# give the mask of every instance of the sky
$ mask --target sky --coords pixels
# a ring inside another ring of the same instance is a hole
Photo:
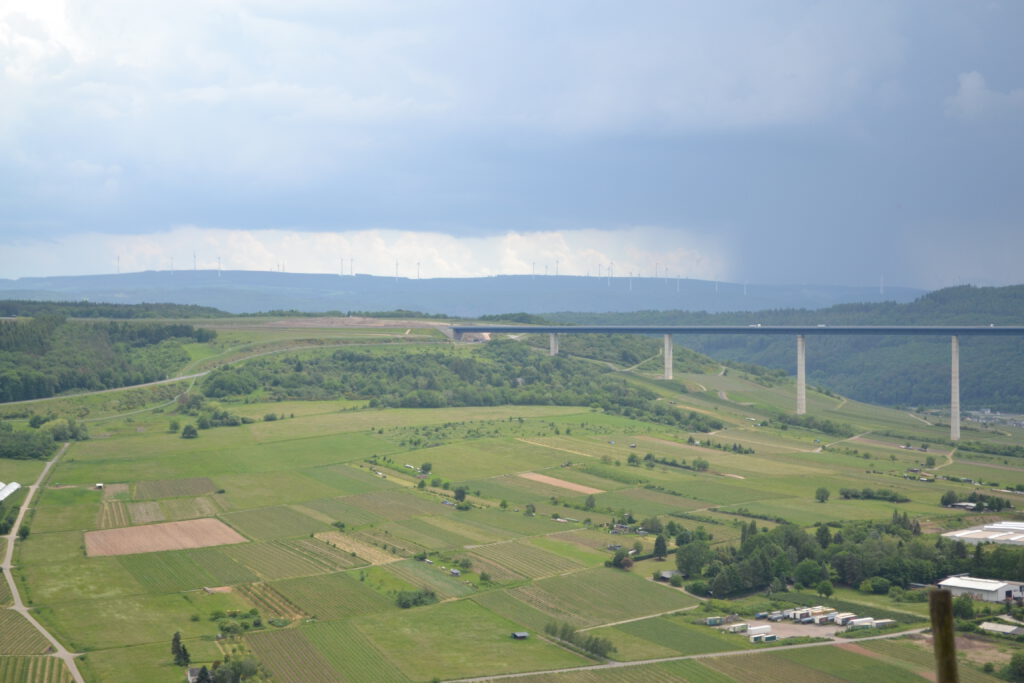
[[[933,288],[959,284],[1006,285],[1024,281],[1024,3],[1014,0],[758,0],[608,2],[603,0],[179,0],[173,3],[127,0],[0,0],[0,278],[216,267],[235,269],[441,277],[527,273],[664,275],[768,284],[893,285]]]

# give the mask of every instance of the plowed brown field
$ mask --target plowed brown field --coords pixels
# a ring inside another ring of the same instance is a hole
[[[86,552],[88,556],[120,555],[172,550],[187,549],[246,542],[248,540],[219,520],[210,518],[86,532],[85,536]]]

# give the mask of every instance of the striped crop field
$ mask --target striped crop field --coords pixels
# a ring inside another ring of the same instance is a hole
[[[698,662],[691,660],[677,661],[631,667],[623,667],[526,676],[516,678],[517,683],[676,683],[683,681],[690,683],[732,683],[734,679],[709,669]]]
[[[253,539],[262,540],[300,536],[307,536],[313,533],[331,528],[321,521],[286,506],[274,506],[221,515],[222,519],[246,536]]]
[[[353,537],[371,545],[376,545],[385,550],[404,557],[408,557],[429,549],[427,547],[407,538],[400,537],[390,534],[387,528],[377,527],[369,527],[352,534]]]
[[[263,542],[239,544],[233,546],[219,548],[222,552],[266,580],[282,579],[323,573],[324,571],[320,564],[294,551],[280,542]]]
[[[409,679],[398,669],[349,621],[320,622],[302,630],[304,635],[330,663],[338,675],[338,680],[355,681],[373,681],[381,683],[403,683]]]
[[[390,564],[385,567],[387,571],[416,586],[428,588],[435,591],[440,599],[444,599],[464,596],[474,592],[474,588],[455,578],[435,564],[428,564],[415,560],[407,560]]]
[[[582,568],[582,565],[562,556],[527,543],[519,542],[509,542],[483,546],[472,550],[471,555],[480,557],[487,561],[505,567],[518,574],[531,578],[544,577]]]
[[[155,501],[149,501],[147,502],[136,502],[127,504],[128,511],[131,519],[132,524],[137,525],[164,521],[165,517],[159,503]]]
[[[379,545],[368,539],[335,531],[316,534],[316,538],[333,547],[349,553],[354,553],[360,558],[374,565],[398,561],[402,556],[384,549]]]
[[[489,533],[482,528],[471,524],[463,524],[459,520],[446,517],[424,517],[398,522],[388,528],[393,532],[402,533],[401,529],[412,529],[417,535],[421,535],[425,538],[434,538],[439,544],[438,548],[458,548],[462,547],[507,540],[509,535],[498,536],[493,532]]]
[[[475,538],[463,534],[458,531],[433,524],[431,518],[417,518],[393,524],[387,527],[391,533],[411,540],[425,547],[432,549],[458,548],[464,546],[488,541],[480,539],[482,534],[476,533]]]
[[[274,631],[247,634],[246,639],[257,657],[273,675],[274,680],[284,683],[334,683],[340,679],[329,663],[304,636],[300,628]]]
[[[264,583],[255,583],[237,586],[237,590],[266,616],[290,619],[301,619],[309,616],[268,584]]]
[[[221,511],[212,497],[198,497],[196,498],[181,498],[169,499],[160,501],[161,508],[166,518],[173,521],[205,517],[217,516]]]
[[[211,586],[224,586],[250,582],[256,580],[257,576],[250,570],[223,552],[220,548],[213,547],[181,551],[190,557],[200,566],[206,570],[212,578]]]
[[[482,592],[470,598],[478,604],[499,615],[517,624],[524,626],[529,630],[541,632],[552,620],[551,615],[541,611],[511,596],[507,591],[501,590]]]
[[[555,617],[578,625],[589,626],[684,608],[696,604],[696,600],[679,591],[673,590],[628,572],[603,567],[537,581],[532,584],[509,590],[513,596]]]
[[[479,573],[485,572],[489,574],[491,580],[500,582],[507,581],[519,581],[524,579],[524,576],[515,572],[503,564],[480,555],[472,555],[473,570]]]
[[[9,586],[5,576],[0,575],[0,606],[5,606],[11,604],[11,597]],[[0,544],[0,553],[4,553],[4,544]],[[0,539],[1,541],[6,539]]]
[[[0,681],[7,683],[69,683],[73,680],[62,661],[53,656],[5,656],[0,658]]]
[[[0,633],[4,635],[0,640],[0,655],[37,655],[49,652],[51,646],[44,636],[35,629],[30,622],[17,612],[8,609],[0,610]]]
[[[271,585],[288,600],[304,611],[320,619],[332,619],[362,615],[393,608],[393,604],[391,600],[346,573],[339,573],[278,581]]]
[[[131,524],[130,518],[125,503],[119,500],[104,500],[99,511],[96,526],[100,529],[118,528],[128,526]]]
[[[346,503],[344,498],[329,498],[304,502],[300,507],[310,508],[321,513],[332,521],[344,522],[348,528],[352,528],[379,522],[384,519],[356,506]]]
[[[141,585],[154,592],[165,593],[191,590],[220,584],[194,557],[184,551],[160,552],[117,556],[118,561]]]
[[[444,509],[439,500],[403,490],[390,490],[378,492],[345,497],[344,501],[377,516],[390,520],[396,520],[407,519],[425,514],[436,513]]]
[[[367,562],[349,553],[316,538],[301,538],[281,541],[277,542],[279,545],[290,549],[295,553],[320,566],[324,572],[330,573],[368,564]]]
[[[191,496],[200,496],[214,492],[217,488],[211,479],[204,477],[200,478],[192,478],[144,481],[138,482],[135,487],[135,500],[143,500]]]
[[[678,619],[661,617],[631,622],[614,627],[612,631],[619,631],[669,649],[683,655],[746,649],[753,647],[747,639],[712,628],[690,624]],[[614,634],[608,634],[614,642],[615,638]]]
[[[773,683],[783,683],[787,681],[825,679],[858,681],[881,680],[897,683],[921,682],[921,676],[903,667],[836,647],[822,647],[748,656],[737,656],[717,658],[706,660],[708,666],[739,680],[758,680]]]

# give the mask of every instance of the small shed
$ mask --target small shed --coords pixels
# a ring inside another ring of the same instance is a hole
[[[457,577],[461,576],[461,572],[459,569],[453,568],[450,571],[451,576]]]
[[[529,633],[524,631],[520,631],[518,632],[512,632],[511,635],[512,638],[518,640],[524,640],[529,637]]]
[[[723,624],[725,620],[723,616],[710,616],[705,619],[705,624],[709,626],[718,626]]]
[[[664,581],[669,582],[675,576],[682,576],[678,570],[666,570],[660,572],[658,578],[660,581]]]
[[[99,482],[95,484],[95,488],[99,490],[100,490],[104,489],[104,483],[100,482]]]

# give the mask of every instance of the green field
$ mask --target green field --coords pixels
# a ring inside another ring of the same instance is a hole
[[[338,621],[313,625],[304,630],[304,635],[330,664],[340,680],[380,681],[382,683],[400,683],[410,680],[365,637],[351,621]]]
[[[582,564],[526,542],[515,541],[484,546],[472,550],[471,555],[501,566],[517,574],[531,578],[537,578],[582,568]]]
[[[436,675],[446,678],[556,668],[585,664],[587,660],[537,638],[520,641],[510,639],[510,633],[519,628],[516,624],[490,612],[473,602],[464,600],[405,611],[376,615],[357,623],[360,631],[405,675],[414,680],[428,680]],[[458,639],[459,647],[451,647],[451,639]]]
[[[277,681],[301,683],[307,682],[328,683],[338,680],[338,674],[331,664],[313,645],[299,629],[249,634],[247,640],[254,652]]]
[[[566,621],[578,626],[592,626],[624,619],[689,607],[696,604],[696,600],[685,593],[660,585],[634,574],[611,569],[598,568],[535,581],[531,585],[509,590],[511,595],[533,607],[549,614],[553,620]]]
[[[68,683],[73,680],[62,661],[54,657],[44,656],[0,656],[0,680],[9,683]]]
[[[260,508],[223,515],[222,519],[246,536],[256,540],[265,540],[310,535],[316,532],[329,530],[330,526],[320,521],[290,507],[279,506]]]
[[[43,654],[49,651],[51,646],[42,634],[24,617],[13,610],[3,609],[0,613],[0,633],[4,634],[0,642],[0,655],[34,655]]]
[[[866,680],[881,680],[897,682],[918,682],[922,680],[920,673],[929,673],[930,669],[917,670],[833,647],[823,648],[810,648],[776,653],[718,658],[705,660],[711,668],[740,680],[751,678],[765,681],[778,682],[813,679],[859,681]]]
[[[544,671],[603,662],[548,641],[543,629],[557,620],[613,642],[615,664],[756,649],[745,638],[691,623],[703,612],[696,597],[650,578],[653,572],[673,568],[674,538],[668,538],[668,560],[643,559],[627,571],[604,566],[616,545],[651,552],[656,536],[610,529],[612,518],[712,533],[708,582],[728,571],[750,522],[767,531],[786,520],[814,534],[822,521],[846,536],[862,532],[858,522],[889,524],[894,509],[925,527],[920,538],[908,531],[898,539],[926,559],[935,549],[934,529],[967,524],[972,516],[937,505],[947,487],[967,495],[972,485],[920,482],[903,475],[926,455],[898,447],[908,439],[927,443],[942,466],[948,433],[907,414],[810,392],[811,414],[852,425],[861,438],[846,439],[772,421],[775,411],[792,411],[792,383],[765,387],[736,373],[683,376],[686,386],[617,373],[665,403],[722,420],[724,428],[711,435],[578,406],[500,406],[428,409],[371,409],[366,395],[328,400],[266,402],[267,391],[207,403],[255,422],[201,430],[197,439],[183,439],[167,425],[196,419],[177,411],[171,390],[54,399],[54,414],[89,415],[92,440],[73,443],[46,481],[27,518],[31,533],[15,547],[14,577],[37,618],[71,649],[87,654],[81,666],[87,681],[178,681],[184,676],[168,655],[169,637],[180,630],[199,665],[248,649],[280,681],[414,681]],[[525,681],[675,681],[912,680],[928,671],[927,651],[908,641],[850,641],[874,654],[831,646],[528,676]],[[254,323],[228,325],[214,348],[194,349],[196,366],[264,350],[305,362],[345,341],[369,351],[385,340],[392,354],[405,330],[267,330]],[[203,517],[218,518],[251,540],[240,544],[105,557],[85,557],[83,532]],[[10,610],[0,610],[0,681],[66,681],[67,677],[30,625]],[[900,603],[837,584],[831,601],[803,592],[774,593],[774,600],[830,604],[924,626],[926,603]],[[1008,485],[1024,483],[1024,463],[1006,456],[958,457],[935,472]],[[224,614],[257,608],[263,622],[232,642],[214,641]],[[41,463],[0,460],[0,480],[34,481]],[[395,592],[422,588],[432,590],[441,602],[402,610],[396,605]],[[843,500],[841,489],[892,489],[910,501]],[[707,472],[636,460],[647,456],[707,463]],[[769,602],[761,588],[732,603],[726,613]],[[282,351],[291,341],[322,338],[326,348]],[[444,346],[456,356],[480,354],[483,345]],[[455,510],[453,488],[467,488],[469,509]],[[964,665],[964,681],[990,680],[974,664]],[[755,449],[748,455],[707,447],[712,443]],[[531,472],[556,478],[548,484],[519,476]],[[416,468],[433,465],[422,489]],[[1017,439],[992,433],[992,441],[1015,446]],[[819,486],[831,491],[828,503],[814,500]],[[449,571],[465,559],[472,563],[457,577]],[[509,637],[520,629],[532,634],[523,642]],[[593,499],[573,485],[596,489]],[[10,602],[0,582],[0,605]],[[878,559],[871,571],[889,569]]]
[[[348,573],[336,573],[317,576],[279,581],[272,584],[273,588],[294,604],[307,613],[321,619],[336,619],[363,615],[395,608],[391,600],[370,588]]]

